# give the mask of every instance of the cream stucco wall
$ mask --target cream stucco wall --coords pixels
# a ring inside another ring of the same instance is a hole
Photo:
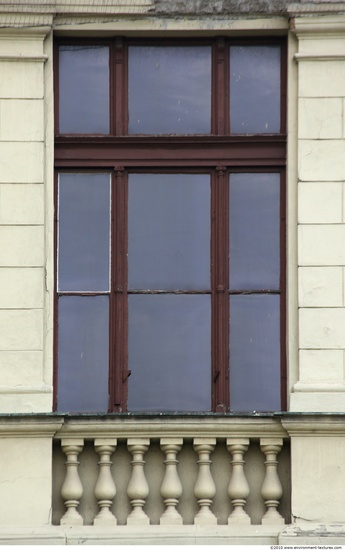
[[[345,136],[344,132],[345,54],[344,46],[345,30],[343,16],[326,16],[318,18],[295,19],[295,29],[298,40],[298,52],[295,57],[298,68],[298,259],[299,335],[299,380],[294,386],[291,398],[291,411],[344,411],[345,404],[344,363],[345,340],[344,335],[344,250],[345,238],[344,185],[345,175],[344,166]]]
[[[46,156],[45,151],[45,81],[44,77],[46,57],[44,51],[45,30],[35,29],[11,32],[7,29],[1,32],[0,43],[0,263],[0,411],[5,412],[51,411],[51,375],[46,383],[44,376],[45,306],[45,272],[46,248],[45,230],[47,181],[45,177]]]

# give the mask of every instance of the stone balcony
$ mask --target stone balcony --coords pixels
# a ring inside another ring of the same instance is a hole
[[[176,416],[167,415],[125,416],[107,415],[102,417],[84,416],[64,417],[64,421],[54,438],[53,465],[53,500],[52,523],[79,539],[83,532],[88,540],[98,541],[98,533],[105,528],[110,541],[128,541],[131,533],[163,542],[172,535],[181,545],[198,536],[207,541],[207,533],[223,538],[248,536],[248,541],[255,537],[263,544],[275,543],[278,535],[290,521],[290,462],[289,439],[278,418],[267,415],[245,417],[200,415]]]

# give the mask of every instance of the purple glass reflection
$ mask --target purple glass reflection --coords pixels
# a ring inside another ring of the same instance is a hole
[[[211,48],[206,46],[198,47],[129,47],[129,134],[206,134],[210,132],[211,110]]]
[[[211,322],[210,295],[129,295],[129,368],[132,372],[129,379],[128,410],[133,411],[209,411],[211,407]]]
[[[230,289],[235,290],[255,290],[262,289],[279,290],[280,282],[280,175],[273,173],[254,173],[250,174],[230,174]]]
[[[58,291],[109,291],[110,211],[110,175],[105,173],[100,174],[92,173],[59,173],[58,200],[59,204],[58,247]]]
[[[129,178],[129,217],[128,256],[129,288],[146,290],[159,289],[170,290],[175,289],[192,290],[209,289],[210,283],[210,176],[205,174],[131,174]]]
[[[68,45],[59,47],[59,133],[98,133],[105,134],[109,133],[109,48],[102,46],[76,46]]]
[[[230,407],[232,411],[240,412],[263,411],[277,411],[281,410],[280,395],[280,297],[276,295],[238,295],[230,297]]]
[[[280,59],[281,51],[279,46],[230,46],[230,126],[232,134],[264,133],[280,133]]]
[[[109,336],[109,296],[61,296],[59,300],[58,357],[59,362],[58,383],[58,412],[107,412],[108,408]]]

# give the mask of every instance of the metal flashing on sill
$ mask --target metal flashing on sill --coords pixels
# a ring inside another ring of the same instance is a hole
[[[28,418],[40,420],[51,418],[58,419],[74,420],[91,419],[106,420],[115,419],[119,420],[134,419],[141,420],[156,419],[163,418],[167,420],[171,419],[196,418],[204,418],[208,419],[219,418],[229,419],[234,418],[238,419],[269,418],[280,418],[284,419],[295,418],[326,417],[334,418],[339,417],[345,419],[345,412],[329,412],[311,411],[307,412],[287,411],[280,411],[278,412],[252,412],[244,413],[230,412],[226,413],[212,412],[189,413],[181,412],[172,413],[168,412],[152,412],[136,413],[132,412],[120,413],[72,413],[50,412],[44,412],[0,413],[0,419],[13,419]]]

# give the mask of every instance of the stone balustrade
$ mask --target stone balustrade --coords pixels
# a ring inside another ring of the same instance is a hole
[[[184,421],[170,418],[135,419],[125,418],[86,419],[81,417],[64,423],[55,440],[53,470],[53,523],[57,525],[105,525],[109,526],[190,525],[283,525],[290,522],[289,442],[281,425],[272,418],[250,419],[214,418],[188,418]]]

